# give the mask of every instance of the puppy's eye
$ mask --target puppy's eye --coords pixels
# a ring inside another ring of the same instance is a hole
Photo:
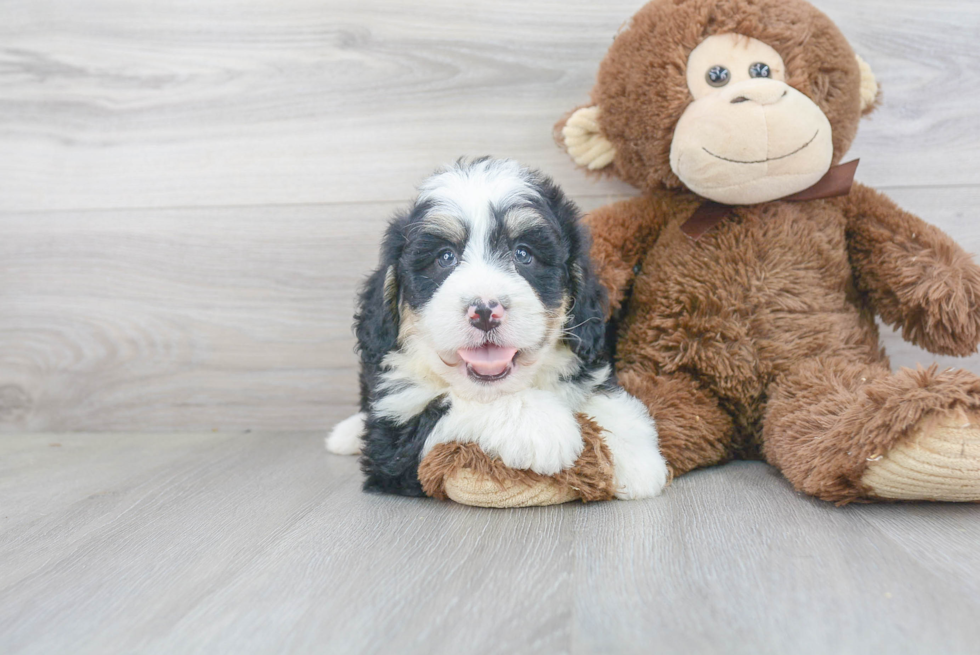
[[[452,250],[447,248],[439,252],[437,256],[437,261],[441,267],[447,268],[455,266],[458,262],[456,254]]]
[[[749,69],[750,78],[771,78],[771,71],[769,66],[762,62],[758,62],[751,65]]]
[[[514,255],[515,261],[520,264],[525,265],[530,264],[533,258],[531,253],[527,247],[523,246],[518,246],[515,250]]]
[[[706,80],[709,85],[713,87],[721,87],[726,85],[730,79],[730,71],[723,66],[717,65],[709,69],[706,74]]]

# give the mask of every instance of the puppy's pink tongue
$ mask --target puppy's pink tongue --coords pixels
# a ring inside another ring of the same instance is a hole
[[[517,348],[502,347],[491,345],[487,345],[479,348],[467,349],[461,349],[456,352],[477,374],[485,376],[496,376],[504,372],[513,359],[517,352]]]

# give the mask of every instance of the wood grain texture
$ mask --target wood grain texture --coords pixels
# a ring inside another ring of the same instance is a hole
[[[584,176],[551,141],[551,125],[564,112],[586,101],[599,61],[619,26],[642,2],[457,1],[215,0],[206,3],[105,0],[9,0],[0,32],[0,431],[324,429],[355,404],[355,360],[350,326],[355,287],[376,261],[376,245],[385,220],[412,197],[414,185],[435,167],[463,155],[507,155],[550,172],[586,210],[635,193],[624,184]],[[980,28],[980,6],[968,0],[932,2],[926,12],[913,0],[817,0],[875,69],[886,93],[883,106],[864,125],[852,152],[863,157],[858,176],[949,232],[970,250],[980,253],[980,230],[973,219],[980,196],[980,136],[975,109],[980,103],[980,76],[974,63]],[[897,366],[934,359],[886,331],[885,341]],[[939,362],[980,371],[980,357]]]
[[[909,515],[905,506],[838,507],[796,494],[774,468],[754,463],[738,463],[683,476],[668,494],[669,504],[609,504],[596,510],[597,517],[578,517],[585,538],[577,541],[577,570],[585,579],[585,593],[579,600],[581,633],[590,652],[650,653],[651,643],[668,643],[670,652],[689,653],[888,653],[970,652],[975,634],[974,615],[978,600],[975,569],[980,559],[972,554],[963,560],[961,548],[969,549],[978,529],[976,507],[948,505],[917,506]],[[598,539],[604,556],[598,561],[587,557]],[[893,522],[890,532],[881,532],[879,524]],[[628,644],[607,651],[606,643]],[[917,549],[909,548],[909,541],[918,537]],[[970,582],[955,580],[957,573]]]
[[[350,206],[104,212],[11,216],[0,226],[0,293],[5,311],[0,318],[0,426],[34,430],[109,430],[141,425],[146,429],[246,429],[266,425],[322,430],[356,402],[356,360],[351,329],[354,288],[376,260],[378,235],[394,206],[354,205]]]
[[[576,653],[971,653],[980,635],[975,616],[980,609],[980,516],[973,505],[881,505],[838,508],[796,494],[774,470],[760,463],[739,463],[686,475],[655,500],[491,511],[435,501],[363,494],[355,460],[326,454],[318,437],[303,433],[203,434],[159,440],[148,434],[11,435],[0,441],[0,649],[6,655],[61,652],[83,653]]]
[[[19,210],[403,201],[423,174],[462,155],[509,156],[549,171],[576,196],[625,192],[623,184],[589,182],[551,142],[551,126],[561,115],[586,101],[599,62],[617,29],[642,3],[638,0],[604,2],[541,0],[401,2],[397,0],[215,0],[206,3],[111,0],[9,0],[0,30],[0,208]],[[973,0],[922,3],[911,0],[816,0],[875,69],[886,93],[883,107],[864,126],[853,151],[865,159],[861,179],[875,186],[980,184],[980,128],[975,121],[980,75],[975,64],[980,8]]]
[[[355,288],[376,263],[378,239],[388,218],[400,206],[393,203],[361,203],[348,205],[98,211],[9,215],[0,220],[0,403],[0,431],[207,430],[324,430],[355,409],[357,360],[351,328]],[[980,200],[974,188],[896,190],[892,195],[902,204],[929,217],[974,252],[980,252],[980,229],[966,220]],[[887,329],[883,339],[896,367],[930,363],[936,359]],[[937,358],[942,366],[961,366],[980,373],[980,356],[965,359]],[[582,204],[587,209],[607,202],[606,198],[591,198]]]

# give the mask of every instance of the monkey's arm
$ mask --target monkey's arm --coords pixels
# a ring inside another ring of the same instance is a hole
[[[847,222],[847,236],[850,260],[859,290],[866,294],[876,311],[887,324],[901,328],[904,339],[937,354],[965,356],[975,352],[980,341],[980,269],[966,252],[943,232],[900,208],[887,197],[863,185],[855,184],[850,195],[840,200]]]
[[[592,246],[591,255],[597,276],[609,295],[610,311],[614,312],[619,308],[635,274],[634,267],[639,264],[643,255],[656,241],[664,224],[674,212],[668,203],[668,194],[647,194],[619,202],[596,209],[585,217],[584,221],[591,231]]]

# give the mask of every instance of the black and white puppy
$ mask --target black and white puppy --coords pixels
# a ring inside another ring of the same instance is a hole
[[[416,472],[422,457],[438,442],[472,442],[510,467],[551,475],[572,466],[585,446],[574,414],[581,412],[597,420],[612,455],[618,496],[625,499],[658,495],[668,479],[665,462],[659,452],[655,426],[645,407],[614,384],[604,346],[604,295],[589,264],[587,231],[578,223],[578,210],[549,178],[509,160],[484,159],[449,166],[424,182],[412,210],[394,218],[383,239],[380,267],[369,277],[360,295],[355,324],[361,363],[361,412],[338,424],[327,439],[327,449],[342,454],[362,453],[366,489],[409,495],[423,494]]]

